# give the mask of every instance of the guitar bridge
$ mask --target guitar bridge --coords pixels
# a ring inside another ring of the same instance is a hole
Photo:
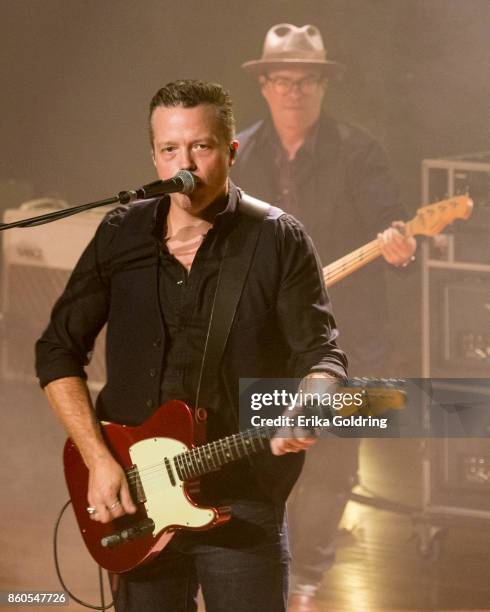
[[[146,518],[134,526],[127,528],[109,536],[102,538],[100,542],[103,548],[113,548],[119,545],[145,535],[148,533],[153,532],[155,525],[152,519]]]

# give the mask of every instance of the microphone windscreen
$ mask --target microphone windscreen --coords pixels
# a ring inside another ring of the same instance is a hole
[[[196,181],[194,175],[190,171],[184,170],[180,170],[174,177],[182,180],[183,186],[181,193],[188,194],[193,192],[196,186]]]

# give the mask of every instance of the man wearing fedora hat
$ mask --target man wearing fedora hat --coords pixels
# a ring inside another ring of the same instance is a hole
[[[300,27],[289,24],[278,24],[267,32],[261,59],[243,63],[243,70],[258,80],[269,109],[269,116],[239,134],[240,149],[232,174],[234,180],[251,194],[276,204],[302,221],[315,244],[324,265],[332,262],[377,236],[385,260],[397,267],[404,267],[412,260],[416,245],[414,238],[404,238],[392,222],[404,216],[383,150],[367,133],[351,125],[337,121],[321,110],[328,80],[340,77],[345,66],[328,59],[321,34],[313,24]],[[315,596],[324,573],[334,562],[334,537],[351,489],[356,480],[358,464],[358,441],[353,439],[328,439],[310,451],[290,508],[292,556],[291,598],[288,610],[298,612],[316,611]],[[373,263],[331,288],[330,292],[345,349],[349,357],[352,376],[389,376],[388,360],[389,352],[384,264],[382,260]]]

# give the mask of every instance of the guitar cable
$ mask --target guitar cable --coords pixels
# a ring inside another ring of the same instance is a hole
[[[58,579],[64,591],[66,591],[71,598],[82,606],[95,610],[106,611],[114,606],[114,600],[109,605],[105,605],[105,601],[103,579],[102,569],[100,565],[98,565],[99,586],[100,591],[101,605],[99,606],[92,605],[76,597],[67,587],[61,574],[58,556],[58,533],[61,520],[66,510],[71,503],[69,499],[62,508],[59,514],[55,525],[53,537],[53,550],[55,567]]]

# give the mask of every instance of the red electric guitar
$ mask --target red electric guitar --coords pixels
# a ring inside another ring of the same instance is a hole
[[[87,511],[88,471],[75,444],[68,438],[64,451],[65,476],[76,518],[87,548],[97,563],[106,569],[119,574],[149,561],[165,547],[177,529],[200,530],[208,529],[230,518],[229,508],[201,507],[191,499],[198,489],[199,477],[219,469],[223,465],[268,449],[271,432],[268,428],[258,428],[235,434],[204,445],[205,411],[197,410],[195,415],[182,401],[171,401],[160,407],[154,415],[140,426],[126,426],[109,423],[103,424],[104,437],[114,456],[125,470],[132,498],[138,509],[136,514],[126,515],[106,524],[91,520]],[[363,405],[355,410],[366,416],[404,407],[405,393],[397,387],[398,382],[359,379],[358,386],[339,388],[344,393],[362,393]],[[339,414],[348,415],[355,411],[350,407]]]

